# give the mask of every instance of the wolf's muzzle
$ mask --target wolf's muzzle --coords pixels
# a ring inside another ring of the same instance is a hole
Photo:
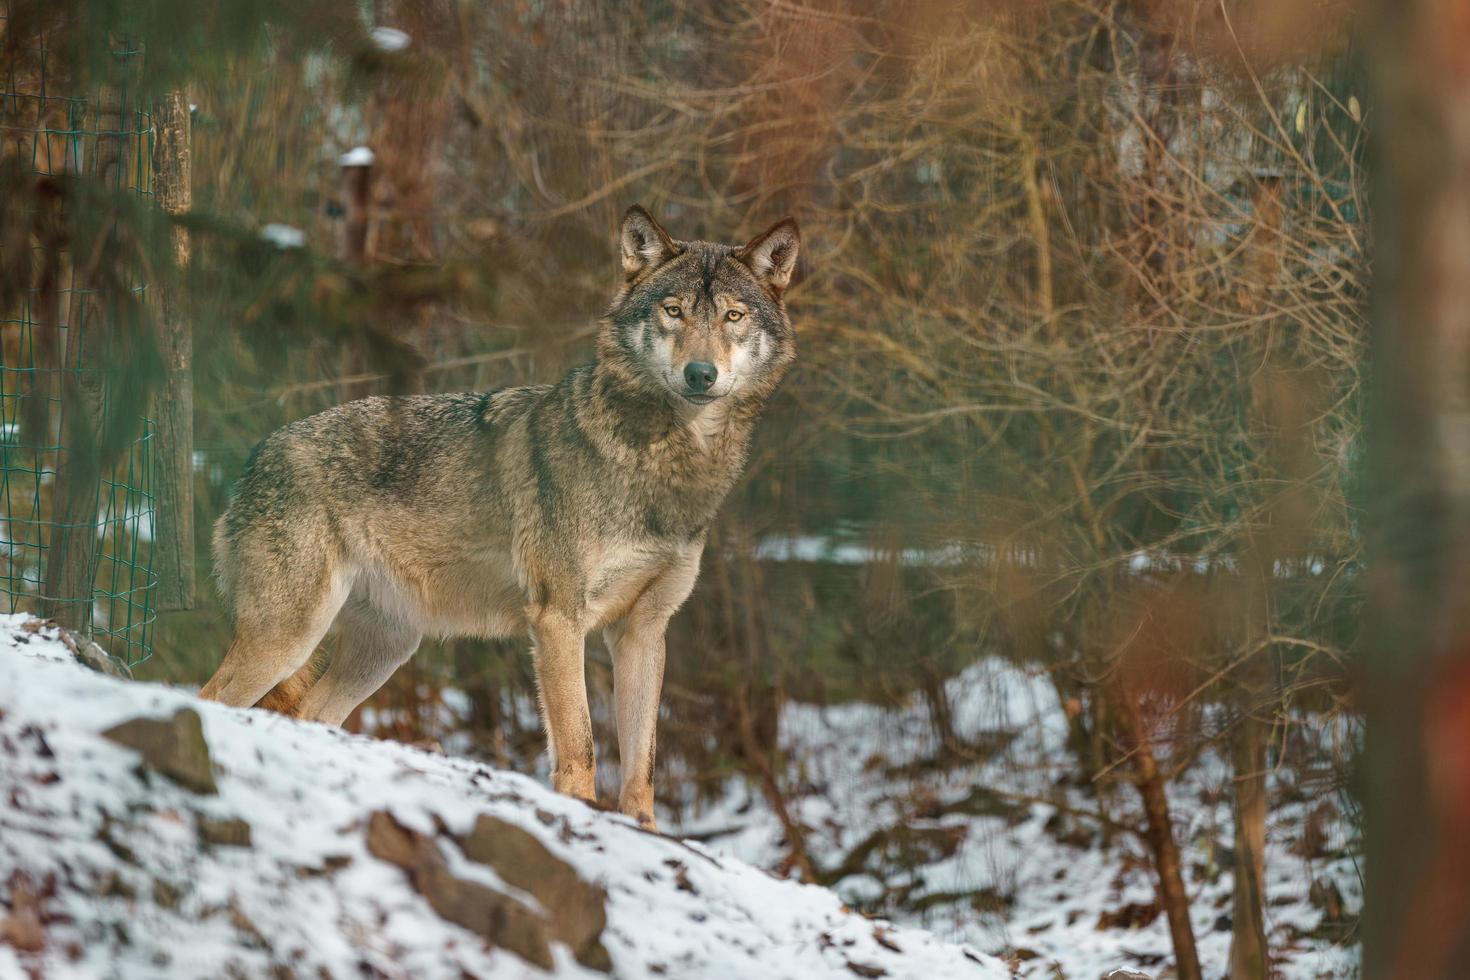
[[[703,395],[713,386],[718,376],[718,370],[714,364],[706,361],[695,361],[687,363],[682,373],[688,390],[685,394]]]

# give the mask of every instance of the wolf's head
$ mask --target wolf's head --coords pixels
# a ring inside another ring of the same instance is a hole
[[[644,209],[635,205],[624,215],[619,236],[624,281],[605,318],[599,341],[599,359],[617,367],[642,387],[658,392],[680,404],[699,407],[727,397],[737,400],[763,397],[775,387],[795,357],[794,336],[781,298],[796,265],[800,237],[795,221],[788,217],[742,246],[672,239]]]

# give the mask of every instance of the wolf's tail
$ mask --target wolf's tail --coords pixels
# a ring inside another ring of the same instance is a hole
[[[325,663],[320,651],[316,651],[300,669],[279,683],[257,702],[255,706],[290,716],[296,715],[300,704],[307,692],[321,676],[325,668]]]

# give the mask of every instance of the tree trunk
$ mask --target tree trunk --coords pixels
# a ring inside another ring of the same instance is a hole
[[[1265,830],[1267,811],[1266,771],[1266,724],[1248,714],[1233,735],[1232,754],[1235,775],[1233,809],[1234,848],[1233,927],[1230,954],[1230,980],[1266,980],[1270,972],[1263,910],[1265,902],[1264,884]]]
[[[1470,728],[1470,421],[1470,7],[1451,0],[1377,0],[1368,30],[1378,100],[1370,116],[1376,145],[1373,365],[1377,373],[1369,439],[1370,518],[1363,523],[1369,534],[1369,620],[1362,686],[1367,718],[1366,879],[1372,884],[1366,906],[1364,976],[1425,979],[1470,976]]]
[[[102,421],[102,334],[100,310],[93,297],[78,296],[72,306],[66,356],[67,371],[63,375],[61,399],[61,431],[64,448],[58,453],[43,592],[42,614],[73,631],[83,632],[91,628],[93,587],[97,554],[97,527],[101,474],[101,449],[98,439]]]
[[[1125,692],[1115,691],[1113,699],[1115,712],[1131,751],[1136,785],[1143,800],[1146,818],[1146,838],[1151,849],[1158,881],[1159,899],[1167,918],[1176,959],[1177,980],[1203,980],[1189,914],[1189,898],[1184,884],[1179,850],[1174,838],[1165,787],[1165,779],[1157,764],[1152,744],[1136,708]]]
[[[777,743],[773,738],[767,747],[757,735],[750,706],[756,695],[753,685],[749,685],[737,692],[734,701],[743,760],[748,770],[753,770],[768,805],[782,827],[788,844],[788,856],[782,863],[782,871],[797,868],[803,882],[814,883],[820,880],[807,847],[804,829],[788,808],[772,760],[778,753]]]
[[[1230,962],[1230,980],[1268,980],[1269,960],[1264,916],[1265,828],[1267,815],[1266,752],[1269,724],[1262,716],[1266,704],[1276,699],[1269,662],[1274,571],[1283,546],[1298,523],[1288,504],[1289,489],[1270,495],[1266,530],[1254,532],[1242,560],[1241,611],[1233,616],[1246,625],[1245,643],[1254,651],[1236,672],[1238,689],[1235,695],[1239,720],[1229,737],[1234,776],[1232,809],[1234,854]],[[1284,266],[1282,239],[1283,189],[1278,178],[1257,178],[1252,192],[1252,224],[1245,247],[1249,272],[1243,283],[1243,308],[1276,324],[1271,312],[1288,304],[1276,291]],[[1269,423],[1262,453],[1277,480],[1286,487],[1311,485],[1310,465],[1303,467],[1312,431],[1285,405],[1266,399],[1259,408]]]
[[[109,340],[105,300],[94,284],[95,270],[80,265],[76,273],[85,288],[72,291],[60,393],[60,432],[62,449],[58,452],[42,599],[42,614],[75,631],[84,632],[91,628],[94,585],[98,555],[97,526],[104,448],[100,443],[104,397],[104,371],[109,367],[105,349]],[[126,70],[126,56],[115,56],[112,81],[97,88],[95,149],[86,161],[86,177],[100,186],[119,188],[128,186],[128,134],[133,116],[123,97],[129,86],[115,83]],[[82,261],[80,249],[71,256],[75,264]],[[112,235],[110,228],[98,233]]]
[[[920,667],[920,690],[928,708],[931,725],[939,743],[939,756],[952,758],[962,751],[962,741],[955,728],[952,709],[944,678],[935,666],[926,664]]]
[[[157,608],[168,610],[190,609],[195,601],[193,482],[193,451],[192,322],[174,289],[155,287],[155,294],[161,297],[158,306],[159,349],[166,372],[156,400],[157,420],[154,477],[155,509],[154,563],[158,578]],[[154,109],[156,136],[154,154],[155,200],[170,216],[188,212],[192,199],[190,154],[191,120],[187,98],[183,92],[174,90]],[[190,246],[186,230],[174,228],[175,262],[181,270],[188,266]]]

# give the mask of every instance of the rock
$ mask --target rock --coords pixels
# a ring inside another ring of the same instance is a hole
[[[45,938],[40,911],[40,896],[27,875],[17,872],[10,878],[10,914],[0,919],[0,943],[5,943],[22,952],[37,953],[45,949]]]
[[[212,846],[233,846],[248,847],[252,845],[251,827],[245,820],[237,818],[217,819],[208,817],[201,814],[196,819],[196,829],[200,843]]]
[[[680,859],[668,858],[663,862],[665,866],[669,867],[675,872],[675,883],[678,890],[697,896],[698,891],[689,876],[687,867]]]
[[[112,854],[122,861],[135,866],[140,864],[134,851],[128,846],[115,838],[113,834],[114,822],[110,816],[104,812],[97,833],[97,839],[104,844]]]
[[[47,629],[55,629],[58,637],[80,663],[88,668],[113,677],[132,679],[131,671],[126,664],[112,656],[97,643],[84,635],[75,634],[49,620],[32,620],[25,621],[21,628],[28,633],[38,633]]]
[[[130,669],[122,662],[111,656],[97,643],[88,639],[81,639],[76,641],[75,655],[82,664],[92,669],[110,676],[126,679],[133,678]]]
[[[296,871],[297,875],[302,878],[318,877],[332,874],[348,866],[352,863],[351,855],[341,854],[330,854],[324,856],[321,867],[298,867]]]
[[[146,766],[159,772],[185,788],[200,794],[215,794],[217,790],[212,771],[208,745],[203,735],[201,718],[194,710],[186,708],[178,711],[169,719],[136,718],[103,732],[103,737],[139,752]]]
[[[1033,949],[1025,947],[1012,947],[1003,952],[1002,957],[1010,963],[1013,970],[1017,970],[1021,963],[1040,958],[1041,954]]]
[[[176,908],[183,895],[183,889],[176,885],[160,878],[154,880],[152,888],[152,896],[154,903],[162,908],[169,909]]]
[[[510,885],[533,895],[550,916],[553,935],[571,948],[577,961],[583,966],[605,972],[611,971],[611,958],[599,940],[606,922],[605,908],[606,892],[602,887],[585,882],[569,864],[554,855],[532,834],[510,823],[488,815],[480,815],[469,834],[458,841],[467,858],[490,866]]]
[[[97,894],[103,897],[112,897],[132,900],[137,897],[135,889],[130,885],[114,870],[108,870],[100,879],[97,886]]]
[[[549,945],[552,928],[546,919],[516,900],[479,883],[460,880],[450,872],[435,839],[400,825],[386,810],[373,813],[369,823],[367,845],[372,855],[406,870],[414,887],[441,917],[473,931],[497,947],[504,948],[546,971],[554,967]]]
[[[240,907],[236,898],[232,896],[228,908],[228,918],[231,925],[240,935],[244,940],[247,948],[270,949],[271,945],[264,934],[254,922]]]

